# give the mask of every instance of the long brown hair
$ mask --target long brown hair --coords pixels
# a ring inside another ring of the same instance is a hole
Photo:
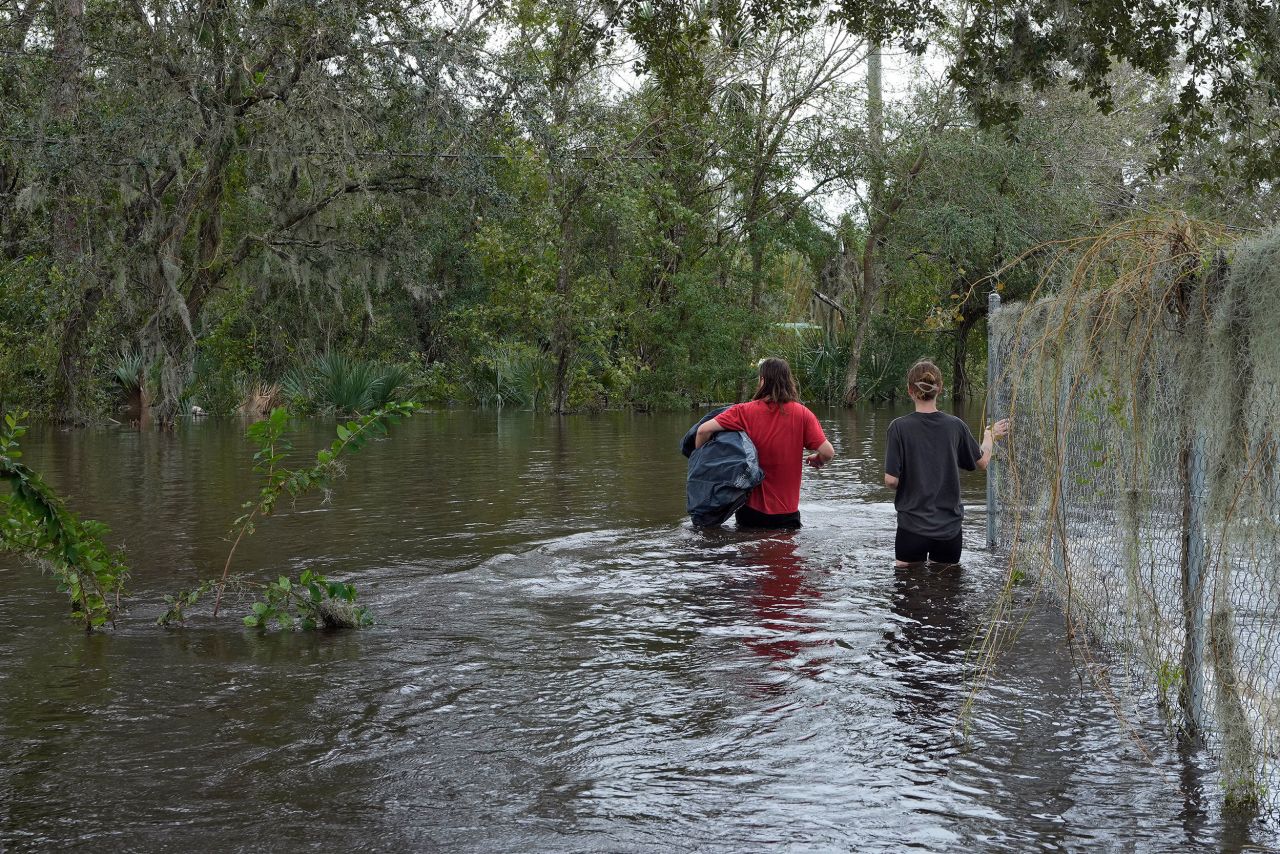
[[[758,364],[759,377],[762,383],[752,399],[766,401],[779,407],[789,402],[799,402],[799,392],[788,363],[780,358],[764,358]]]
[[[940,371],[935,364],[927,360],[920,360],[910,368],[907,377],[908,388],[913,397],[922,401],[931,401],[942,391],[943,385]]]

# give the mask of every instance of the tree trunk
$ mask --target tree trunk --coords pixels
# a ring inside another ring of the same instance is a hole
[[[151,293],[156,309],[150,326],[151,340],[161,360],[160,390],[153,411],[158,424],[168,428],[182,411],[181,401],[195,375],[196,333],[208,297],[234,263],[223,254],[221,207],[224,199],[227,172],[236,147],[236,127],[229,123],[210,135],[204,167],[187,181],[177,203],[157,230],[161,234],[155,246],[151,275]]]
[[[852,405],[860,399],[859,372],[873,306],[879,301],[880,285],[879,256],[887,214],[885,208],[884,131],[881,46],[878,42],[871,45],[867,60],[867,125],[870,169],[867,177],[868,183],[867,239],[864,247],[861,266],[862,278],[862,290],[853,342],[846,371],[843,398],[844,405]]]
[[[198,230],[197,257],[197,267],[193,274],[191,288],[186,298],[187,312],[193,323],[201,315],[206,301],[217,283],[214,267],[222,248],[223,224],[221,207],[225,186],[219,175],[202,206],[201,218]]]
[[[967,400],[971,394],[971,385],[967,371],[967,352],[968,344],[971,333],[977,322],[983,316],[982,312],[965,313],[964,319],[956,330],[953,354],[952,377],[952,397],[955,402],[961,403]]]
[[[86,247],[82,224],[76,210],[75,152],[69,150],[75,143],[75,125],[82,98],[82,79],[84,60],[83,20],[83,0],[56,0],[53,5],[54,29],[53,55],[55,82],[50,102],[50,114],[59,134],[72,142],[58,154],[67,159],[56,167],[53,183],[50,227],[51,253],[62,282],[55,286],[72,292],[72,306],[63,324],[54,389],[59,420],[68,423],[81,423],[87,419],[79,398],[85,336],[92,324],[103,297],[103,291],[92,279],[85,257]]]
[[[880,242],[880,235],[872,233],[868,235],[867,244],[863,251],[861,260],[862,292],[859,302],[855,328],[846,375],[842,402],[847,406],[857,403],[860,398],[859,379],[861,357],[871,322],[872,310],[879,298],[879,283],[878,272],[876,268],[877,248]]]
[[[559,235],[559,262],[556,284],[556,314],[553,336],[553,353],[556,363],[552,403],[554,413],[563,414],[569,410],[568,397],[570,379],[568,375],[572,345],[572,319],[571,305],[575,231],[573,223],[573,212],[571,203],[562,213]]]
[[[17,161],[0,160],[0,257],[11,259],[22,254],[19,233],[19,218],[14,210],[18,193],[21,170]],[[42,4],[42,0],[29,0],[19,11],[16,6],[3,42],[3,47],[14,56],[21,55],[37,11]],[[14,66],[22,63],[9,63],[7,68],[0,72],[0,101],[7,103],[17,103],[19,98],[18,89],[24,84],[24,77]]]
[[[81,407],[79,388],[83,371],[83,351],[86,334],[93,322],[104,295],[102,289],[95,285],[90,285],[81,292],[77,301],[64,321],[62,339],[60,343],[56,379],[57,417],[62,423],[79,425],[87,422],[87,414]]]
[[[754,229],[750,229],[748,239],[751,268],[751,288],[750,307],[753,315],[758,312],[763,300],[763,245],[755,236]],[[745,376],[738,387],[738,400],[746,400],[754,390],[756,382],[755,377]],[[753,340],[749,331],[742,338],[741,349],[743,361],[749,363],[753,361]]]

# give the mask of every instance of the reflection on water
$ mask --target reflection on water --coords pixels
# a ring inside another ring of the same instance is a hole
[[[85,639],[36,569],[0,563],[0,849],[113,848],[132,850],[302,848],[495,851],[1022,850],[1236,850],[1277,839],[1267,826],[1221,816],[1215,779],[1198,750],[1171,742],[1157,725],[1140,731],[1152,755],[1144,758],[1107,699],[1076,677],[1057,616],[1029,598],[1018,606],[1027,628],[976,704],[965,740],[956,731],[973,637],[1002,583],[999,568],[980,550],[982,478],[965,480],[969,545],[963,569],[892,568],[893,509],[878,477],[888,410],[821,413],[840,456],[828,470],[806,474],[800,532],[692,531],[683,517],[684,460],[675,450],[690,417],[620,414],[556,419],[521,413],[425,412],[355,459],[331,502],[287,506],[236,553],[240,570],[267,575],[311,566],[358,583],[379,624],[358,634],[260,634],[206,618],[179,632],[153,628],[165,593],[220,570],[226,527],[253,488],[245,479],[251,452],[234,423],[202,422],[175,434],[37,431],[27,457],[85,513],[112,524],[135,564],[133,609],[117,632]],[[323,442],[332,425],[305,423],[300,453]],[[1158,720],[1145,706],[1131,720]]]
[[[939,739],[940,731],[950,733],[956,725],[969,674],[964,666],[964,659],[971,646],[976,626],[964,588],[964,571],[961,567],[932,564],[920,564],[895,568],[890,607],[896,618],[894,628],[887,633],[888,663],[896,669],[902,698],[894,712],[904,724],[908,742],[914,749],[932,751],[944,748]]]
[[[820,621],[808,616],[809,607],[820,595],[820,590],[806,584],[806,566],[798,554],[794,533],[788,532],[764,537],[744,545],[741,552],[745,561],[755,565],[758,571],[750,601],[761,635],[749,640],[748,645],[758,654],[781,662],[797,659],[810,648],[822,645],[805,637],[820,627]],[[804,662],[807,674],[814,675],[821,674],[823,661],[806,655]]]

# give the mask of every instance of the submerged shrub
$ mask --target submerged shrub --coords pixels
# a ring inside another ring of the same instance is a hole
[[[252,418],[262,418],[267,416],[271,410],[277,407],[281,397],[282,389],[280,384],[257,383],[241,390],[241,396],[242,400],[236,410],[236,414]]]
[[[463,390],[471,402],[483,407],[502,408],[506,406],[529,409],[535,409],[549,397],[552,381],[550,360],[534,348],[518,345],[503,345],[486,348],[476,356],[462,383]]]
[[[112,371],[113,378],[124,394],[124,403],[130,409],[130,419],[140,419],[146,416],[150,400],[149,375],[151,367],[143,354],[138,349],[122,349]]]
[[[297,626],[305,630],[362,628],[372,625],[372,619],[366,608],[356,604],[355,585],[331,581],[321,574],[305,569],[296,582],[284,576],[266,585],[262,599],[253,604],[252,613],[242,619],[246,626],[266,629],[272,621],[281,629],[291,629]]]
[[[371,440],[386,437],[390,426],[414,413],[418,404],[393,402],[381,409],[337,426],[335,440],[316,452],[314,463],[293,470],[284,466],[293,447],[286,434],[291,416],[287,408],[277,407],[264,419],[249,426],[245,434],[259,446],[254,456],[254,471],[263,477],[256,500],[247,500],[242,506],[245,511],[231,526],[233,541],[220,578],[202,580],[198,586],[165,598],[169,607],[157,622],[163,626],[182,625],[187,611],[209,593],[214,593],[213,617],[217,618],[226,590],[260,591],[261,598],[252,604],[252,612],[243,619],[246,626],[265,628],[273,621],[281,628],[360,628],[373,623],[365,607],[356,605],[356,590],[352,584],[335,582],[316,572],[305,570],[295,582],[284,575],[274,582],[256,583],[229,573],[241,540],[254,533],[261,520],[272,515],[282,499],[296,499],[314,490],[326,490],[333,480],[345,474],[344,458],[366,446]]]
[[[368,412],[387,406],[396,391],[406,383],[410,375],[408,368],[398,365],[387,365],[348,357],[338,353],[330,353],[316,359],[308,365],[290,371],[282,379],[280,385],[284,394],[296,407],[343,414]]]
[[[128,392],[134,392],[140,389],[145,384],[146,361],[142,353],[136,350],[122,350],[113,371],[113,376],[122,389]]]
[[[787,335],[779,348],[779,352],[791,365],[803,398],[810,403],[832,404],[840,402],[843,396],[844,383],[848,362],[849,346],[847,341],[823,335],[821,330],[803,329]]]

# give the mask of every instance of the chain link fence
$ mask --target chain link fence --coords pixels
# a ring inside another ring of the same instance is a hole
[[[1119,653],[1133,677],[1153,691],[1173,724],[1202,737],[1218,757],[1228,805],[1280,806],[1280,502],[1280,439],[1273,423],[1280,410],[1280,232],[1236,246],[1176,219],[1106,236],[1058,260],[1054,295],[1002,307],[993,294],[989,330],[989,405],[992,416],[1011,416],[1015,430],[998,454],[989,489],[989,541],[1010,553],[1013,571],[1045,586],[1060,602],[1072,632]]]

